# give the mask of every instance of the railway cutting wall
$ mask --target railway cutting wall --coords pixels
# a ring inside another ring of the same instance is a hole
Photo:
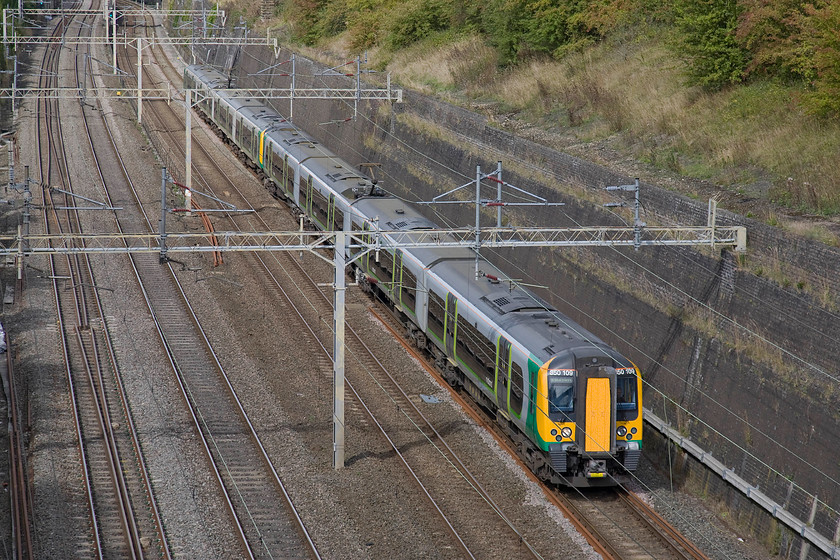
[[[720,209],[716,215],[720,225],[746,225],[749,238],[746,256],[723,250],[680,248],[611,249],[607,248],[540,249],[498,252],[494,259],[513,276],[547,288],[537,291],[568,315],[622,351],[639,365],[647,384],[644,404],[803,520],[811,519],[820,533],[831,540],[838,532],[838,513],[825,504],[839,504],[840,392],[836,357],[840,354],[840,281],[840,251]],[[410,200],[426,200],[474,179],[477,165],[486,173],[502,161],[505,180],[547,199],[566,202],[564,207],[533,207],[504,214],[511,223],[548,226],[621,225],[632,218],[605,211],[603,186],[633,183],[632,178],[510,134],[479,114],[406,90],[403,104],[360,103],[355,119],[353,103],[295,100],[293,111],[295,124],[352,164],[378,162],[377,176],[385,187]],[[799,556],[803,541],[677,450],[671,449],[649,427],[645,445],[650,458],[667,470],[670,463],[675,482],[715,498],[733,521],[762,539],[773,551],[787,557]],[[290,53],[257,48],[219,49],[207,51],[205,61],[220,67],[231,67],[237,87],[289,87],[289,64],[265,71],[290,57]],[[652,184],[642,183],[643,219],[650,225],[706,225],[707,201],[694,200]],[[296,87],[354,87],[349,79],[330,75],[323,66],[297,56]],[[430,216],[439,223],[462,226],[474,224],[474,207],[449,205]],[[287,100],[277,100],[274,108],[287,116],[292,110]],[[492,225],[493,217],[487,214],[482,225]]]

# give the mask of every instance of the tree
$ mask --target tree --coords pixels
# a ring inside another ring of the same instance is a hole
[[[813,92],[806,96],[808,107],[819,115],[840,115],[840,32],[840,5],[836,2],[821,2],[816,5],[808,5],[806,12],[806,18],[803,22],[802,43],[804,48],[812,54],[814,77],[812,81]]]
[[[675,23],[679,32],[677,43],[680,54],[688,61],[688,76],[691,82],[712,89],[719,89],[727,85],[742,82],[748,61],[748,53],[739,45],[736,35],[737,25],[740,11],[738,3],[734,0],[680,0],[675,3]]]

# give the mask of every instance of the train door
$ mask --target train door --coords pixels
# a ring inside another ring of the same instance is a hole
[[[456,333],[457,309],[457,298],[451,293],[447,293],[446,306],[446,318],[444,342],[446,352],[449,356],[454,358],[454,344]]]
[[[578,429],[578,444],[585,453],[596,456],[610,453],[615,451],[615,441],[614,436],[616,427],[614,399],[612,397],[616,383],[616,374],[614,368],[603,365],[604,360],[596,357],[588,360],[575,360],[578,372],[578,415],[577,419]],[[590,366],[586,367],[588,361]]]
[[[401,288],[400,295],[400,301],[405,311],[419,318],[423,316],[417,310],[417,278],[405,263],[403,252],[399,251],[399,259],[401,266],[399,280]]]
[[[368,251],[363,254],[362,259],[362,267],[366,272],[370,272],[370,263],[371,255],[372,251]],[[367,220],[364,224],[364,231],[366,232],[370,230],[370,226]],[[365,232],[364,236],[365,242],[371,242],[371,237]]]
[[[262,145],[261,139],[261,135],[260,131],[256,128],[254,128],[250,135],[250,143],[249,145],[250,149],[251,161],[256,161],[259,166],[262,167],[262,155],[259,151]]]
[[[427,331],[431,339],[437,340],[443,346],[446,319],[445,302],[437,293],[432,290],[431,286],[427,286],[427,290],[428,304],[427,308],[428,314],[426,322],[427,324]]]
[[[268,144],[265,140],[266,132],[262,131],[260,134],[260,144],[259,148],[260,152],[260,158],[261,164],[264,169],[271,170],[271,150],[265,148],[268,148]]]
[[[524,399],[524,393],[526,384],[525,379],[526,372],[531,368],[527,367],[524,369],[516,360],[511,360],[510,381],[509,411],[517,417],[521,417]],[[529,366],[531,362],[525,362]]]
[[[312,184],[312,177],[308,176],[307,178],[301,180],[299,196],[300,198],[300,207],[304,213],[311,216],[312,215],[311,206]]]
[[[283,183],[283,189],[292,199],[294,196],[294,173],[289,163],[289,158],[288,154],[284,154],[283,171],[282,179]]]
[[[511,343],[501,335],[498,340],[497,347],[496,373],[497,377],[497,402],[499,409],[506,412],[508,410],[509,398],[509,375],[511,359]]]
[[[345,226],[344,221],[344,213],[339,206],[337,198],[335,194],[330,194],[330,200],[329,204],[330,210],[330,218],[329,220],[330,228],[335,231],[343,231]]]
[[[401,302],[401,295],[402,289],[401,282],[403,261],[402,263],[403,252],[401,250],[397,250],[394,255],[393,272],[393,279],[392,277],[393,285],[392,298],[398,309]]]

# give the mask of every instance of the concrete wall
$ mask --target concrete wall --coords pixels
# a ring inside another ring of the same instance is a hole
[[[750,236],[747,257],[702,249],[646,248],[640,251],[585,248],[501,252],[496,260],[512,275],[549,288],[538,292],[564,312],[634,359],[648,382],[644,403],[804,520],[808,519],[815,493],[820,497],[814,526],[829,538],[834,538],[839,516],[823,504],[839,504],[840,394],[836,356],[840,353],[839,283],[840,251],[721,210],[717,216],[721,225],[746,225]],[[293,122],[351,163],[378,162],[383,185],[410,200],[426,200],[475,178],[476,164],[488,172],[503,160],[505,180],[551,200],[568,202],[564,208],[542,208],[506,213],[517,224],[550,226],[621,225],[621,221],[600,207],[601,186],[631,183],[632,179],[496,129],[480,115],[407,91],[403,105],[363,105],[353,122],[353,106],[337,102],[295,101]],[[685,466],[678,481],[714,493],[736,512],[735,518],[786,555],[799,555],[799,538],[776,526],[767,515],[744,508],[743,500],[698,468]],[[653,225],[706,225],[707,204],[643,183],[644,220]],[[288,78],[261,76],[257,84],[249,75],[289,58],[254,48],[245,52],[210,51],[210,61],[221,66],[234,60],[237,86],[288,86]],[[323,68],[298,58],[298,87],[353,87],[339,78],[319,76]],[[433,219],[463,226],[475,222],[472,206],[446,206]],[[652,439],[646,451],[667,466],[664,448]],[[288,101],[278,101],[275,108],[288,115]]]

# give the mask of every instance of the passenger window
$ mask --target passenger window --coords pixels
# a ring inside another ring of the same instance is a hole
[[[618,410],[635,410],[637,405],[636,380],[635,375],[625,375],[617,377],[616,384],[616,405]]]
[[[574,377],[550,375],[549,380],[548,394],[549,400],[549,413],[564,412],[571,412],[574,408]]]

